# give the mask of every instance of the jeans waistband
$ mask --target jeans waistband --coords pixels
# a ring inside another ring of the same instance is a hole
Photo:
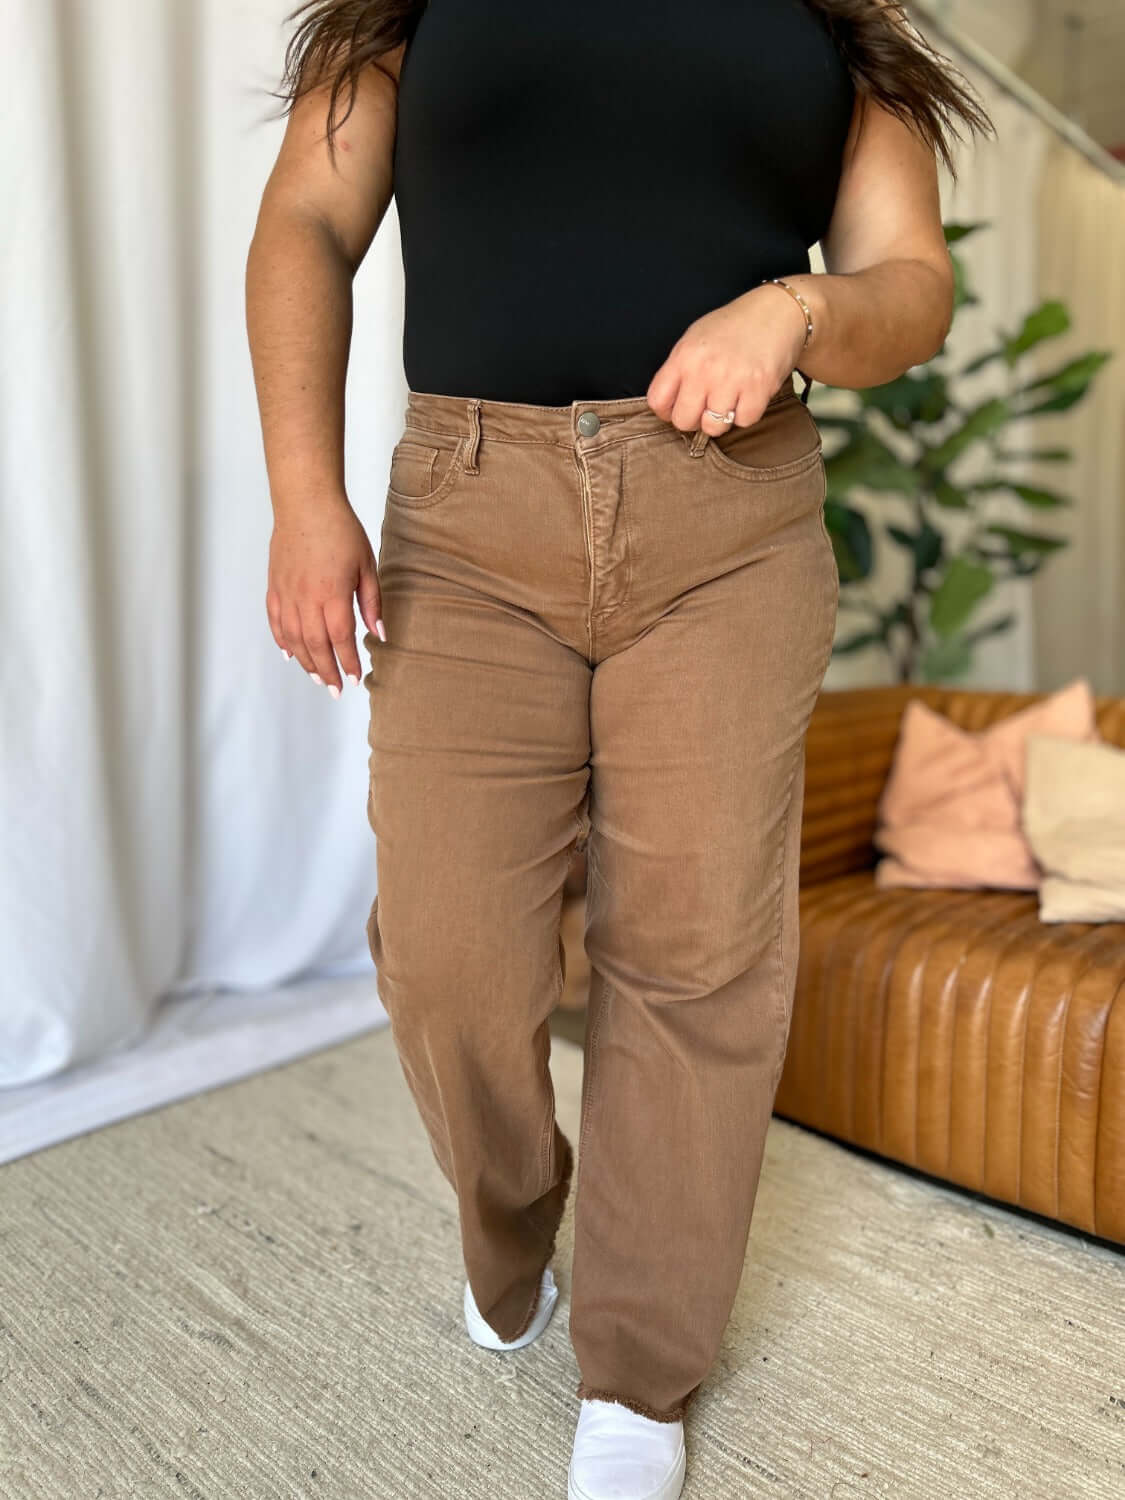
[[[427,430],[472,438],[571,445],[584,437],[577,420],[585,413],[593,413],[599,418],[598,445],[668,429],[674,426],[652,410],[644,396],[579,400],[560,406],[542,405],[410,390],[405,407],[405,423]],[[769,399],[768,407],[797,395],[791,373]]]

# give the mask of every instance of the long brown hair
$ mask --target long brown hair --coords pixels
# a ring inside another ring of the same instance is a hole
[[[903,0],[801,0],[821,17],[852,77],[862,108],[870,97],[904,122],[940,157],[955,179],[956,170],[950,137],[961,138],[953,123],[958,120],[972,131],[995,134],[993,122],[965,84],[959,71],[910,24]],[[298,24],[287,46],[280,89],[272,92],[284,101],[283,114],[288,114],[299,97],[316,87],[330,85],[326,128],[330,151],[334,149],[335,134],[350,114],[360,73],[372,64],[394,77],[380,59],[413,36],[427,0],[304,0],[285,19]],[[337,120],[338,101],[347,89],[347,108]]]

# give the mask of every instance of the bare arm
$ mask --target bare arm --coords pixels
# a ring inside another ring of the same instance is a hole
[[[857,97],[831,222],[821,245],[827,272],[784,275],[809,303],[815,332],[805,348],[806,322],[798,303],[784,288],[768,284],[753,289],[691,324],[650,384],[649,400],[654,409],[685,431],[701,426],[714,435],[728,428],[703,414],[704,406],[720,412],[735,409],[737,426],[756,422],[769,397],[794,367],[823,383],[855,389],[884,383],[932,357],[941,347],[953,317],[953,272],[941,218],[936,156],[910,128],[870,99],[862,131]]]
[[[246,317],[274,519],[266,603],[271,628],[279,646],[338,695],[342,683],[336,659],[358,684],[360,671],[352,600],[355,596],[368,629],[381,628],[377,570],[368,540],[347,498],[344,476],[344,394],[352,325],[352,283],[391,198],[396,95],[392,81],[373,67],[362,74],[353,110],[336,136],[336,161],[331,161],[325,137],[329,89],[319,87],[299,99],[291,112],[279,154],[263,194],[246,266]],[[385,59],[396,74],[402,48]]]
[[[814,321],[814,336],[797,361],[802,371],[823,383],[856,389],[882,384],[933,357],[942,346],[953,318],[954,272],[943,232],[936,159],[931,150],[896,117],[872,101],[862,130],[857,137],[858,107],[845,150],[845,163],[830,225],[821,246],[827,273],[786,277],[808,300]],[[774,297],[788,296],[782,288],[773,288]],[[789,299],[798,321],[801,310]]]

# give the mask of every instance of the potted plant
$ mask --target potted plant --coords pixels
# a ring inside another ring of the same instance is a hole
[[[1063,465],[1074,456],[1068,447],[1018,448],[1020,425],[1032,418],[1067,411],[1083,399],[1111,351],[1090,351],[1029,379],[1020,371],[1027,355],[1070,328],[1066,305],[1051,299],[1031,311],[1014,334],[998,328],[995,345],[958,368],[947,343],[933,360],[884,385],[848,393],[853,409],[815,414],[821,428],[841,432],[844,441],[825,457],[828,487],[824,514],[840,571],[840,614],[852,617],[833,648],[837,656],[875,647],[888,653],[897,681],[949,679],[968,671],[977,642],[1010,629],[1014,615],[988,611],[993,590],[1000,579],[1030,577],[1066,542],[1041,526],[1040,516],[1073,503],[1060,491],[1028,484],[1004,470],[1006,465],[1031,461]],[[909,555],[907,590],[891,602],[877,602],[863,586],[874,570],[876,535]],[[962,399],[961,381],[992,364],[1003,367],[1007,389],[982,400]],[[956,276],[955,310],[980,302],[969,286],[964,264],[950,248]],[[1029,518],[1016,527],[996,516],[996,500],[1015,496]],[[880,516],[880,495],[907,502],[907,524]],[[988,453],[983,475],[971,480],[959,477],[966,456]],[[986,224],[946,224],[946,244],[955,245]],[[853,493],[861,487],[876,497],[866,511]]]

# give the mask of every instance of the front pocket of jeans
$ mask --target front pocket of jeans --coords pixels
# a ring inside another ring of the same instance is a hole
[[[767,482],[800,474],[817,462],[822,453],[822,441],[814,418],[795,394],[773,407],[768,407],[757,422],[746,428],[738,428],[709,439],[704,450],[715,467],[724,473],[748,482]],[[774,457],[767,463],[755,462],[755,455],[787,454],[792,456]]]
[[[387,491],[388,498],[400,506],[418,508],[436,504],[450,493],[461,471],[466,438],[444,434],[412,433],[401,438],[392,452]]]
[[[706,450],[713,464],[723,472],[745,482],[769,482],[799,475],[815,465],[820,457],[820,449],[815,449],[810,453],[781,465],[767,467],[751,466],[736,462],[716,448],[712,443],[708,443]]]

